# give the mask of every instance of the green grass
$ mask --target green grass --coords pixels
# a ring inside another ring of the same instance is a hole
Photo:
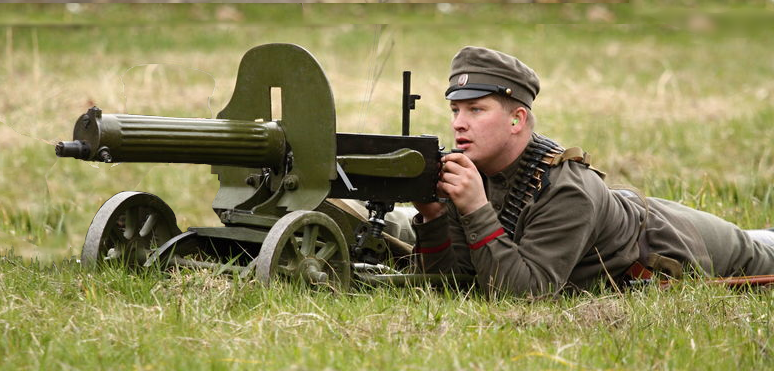
[[[311,50],[326,71],[336,98],[338,131],[399,133],[401,70],[413,70],[413,92],[423,96],[412,115],[413,133],[435,133],[447,147],[451,145],[448,107],[441,94],[445,90],[449,60],[462,45],[482,45],[511,52],[536,69],[543,85],[535,106],[539,130],[568,146],[580,146],[593,155],[595,165],[608,172],[608,183],[635,186],[654,196],[677,200],[749,228],[774,226],[774,163],[770,139],[774,137],[774,53],[770,40],[772,2],[710,4],[713,9],[733,9],[730,15],[697,11],[690,1],[669,9],[638,0],[632,4],[520,6],[456,4],[447,9],[431,4],[272,6],[200,4],[175,6],[86,4],[77,14],[60,5],[0,4],[0,249],[4,257],[0,259],[0,369],[379,369],[764,369],[771,368],[772,294],[768,291],[734,291],[690,281],[663,291],[655,288],[618,293],[611,289],[538,300],[484,297],[477,291],[460,293],[423,287],[362,289],[339,295],[293,286],[266,287],[204,272],[130,274],[114,269],[98,272],[81,271],[69,258],[78,255],[91,219],[105,199],[122,190],[144,190],[158,195],[175,210],[180,227],[220,225],[209,205],[219,185],[208,166],[127,164],[112,167],[54,158],[52,142],[70,137],[74,119],[94,103],[106,111],[210,118],[229,102],[240,55],[257,44],[291,41]],[[372,75],[383,63],[384,71],[377,81]],[[372,85],[375,92],[367,103],[363,101]]]
[[[169,278],[153,272],[131,276],[116,268],[91,273],[68,261],[52,266],[24,263],[20,258],[11,256],[0,259],[0,309],[0,364],[1,368],[58,369],[255,369],[567,369],[764,369],[770,367],[773,297],[770,291],[736,291],[691,281],[662,291],[654,287],[620,293],[610,290],[540,299],[485,298],[477,291],[453,291],[423,287],[407,289],[385,288],[360,288],[346,294],[313,291],[305,287],[284,285],[268,288],[203,271],[175,273]]]

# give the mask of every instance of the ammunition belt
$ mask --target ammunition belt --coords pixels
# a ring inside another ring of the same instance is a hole
[[[525,205],[531,200],[537,201],[542,191],[549,186],[548,175],[552,163],[555,157],[560,155],[566,150],[552,140],[535,132],[529,143],[522,154],[519,161],[519,167],[514,178],[511,182],[511,187],[505,199],[503,209],[498,217],[506,233],[513,239],[519,216]]]

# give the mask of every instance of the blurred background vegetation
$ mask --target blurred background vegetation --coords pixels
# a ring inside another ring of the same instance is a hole
[[[0,13],[0,250],[14,249],[18,255],[49,260],[78,254],[91,218],[105,199],[122,190],[141,190],[157,194],[175,210],[181,228],[219,223],[209,206],[219,184],[206,165],[92,164],[54,157],[53,142],[70,138],[73,121],[94,104],[107,112],[213,118],[230,98],[240,56],[252,46],[274,42],[298,43],[313,53],[326,71],[336,98],[339,131],[399,134],[401,70],[413,70],[413,92],[423,96],[412,115],[413,133],[437,134],[448,148],[452,145],[447,102],[443,100],[450,58],[464,45],[487,46],[518,56],[541,75],[542,90],[536,101],[537,130],[569,146],[580,146],[594,155],[595,165],[609,173],[608,183],[632,185],[651,195],[673,199],[718,214],[747,228],[773,226],[772,191],[774,168],[771,140],[774,135],[774,50],[770,42],[774,2],[761,0],[752,2],[690,1],[671,2],[669,6],[650,1],[634,1],[628,4],[179,4],[1,4]]]

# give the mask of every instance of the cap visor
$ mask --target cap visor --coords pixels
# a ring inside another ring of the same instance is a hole
[[[449,93],[446,97],[447,100],[462,100],[479,98],[493,93],[490,91],[479,90],[469,89],[460,89]]]

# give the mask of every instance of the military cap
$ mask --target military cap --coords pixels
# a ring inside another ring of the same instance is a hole
[[[534,71],[516,58],[501,52],[481,47],[466,46],[457,53],[451,62],[450,85],[445,94],[447,100],[459,100],[479,98],[494,93],[508,96],[521,102],[531,109],[532,103],[540,89],[539,79]]]

